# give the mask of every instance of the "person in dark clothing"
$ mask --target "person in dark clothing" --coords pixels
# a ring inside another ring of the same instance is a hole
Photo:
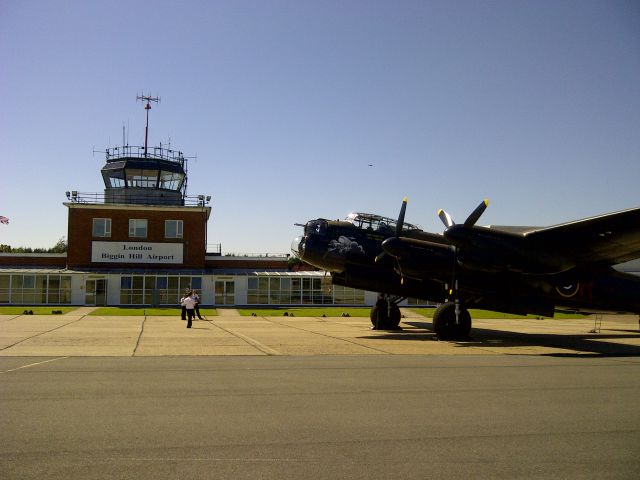
[[[196,302],[194,307],[194,311],[198,318],[198,319],[202,320],[202,317],[199,308],[200,298],[196,291],[194,289],[193,294],[193,296]]]

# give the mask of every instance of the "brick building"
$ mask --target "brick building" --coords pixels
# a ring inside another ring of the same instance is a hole
[[[287,255],[223,256],[220,246],[208,246],[207,227],[212,211],[209,195],[188,196],[186,190],[187,178],[186,159],[181,152],[161,147],[148,148],[128,145],[106,149],[105,164],[100,171],[105,185],[103,193],[66,192],[68,213],[67,254],[22,254],[0,253],[0,305],[89,305],[176,306],[185,291],[191,289],[199,290],[203,305],[309,305],[374,303],[375,295],[342,287],[330,287],[330,278],[320,271],[289,272]]]

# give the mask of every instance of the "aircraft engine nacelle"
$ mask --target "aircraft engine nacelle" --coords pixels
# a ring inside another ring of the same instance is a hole
[[[393,237],[386,240],[382,243],[382,247],[386,253],[396,258],[405,274],[411,276],[424,276],[425,271],[434,276],[444,275],[445,276],[449,275],[452,270],[455,259],[455,252],[450,245],[442,244],[410,238],[400,237]]]

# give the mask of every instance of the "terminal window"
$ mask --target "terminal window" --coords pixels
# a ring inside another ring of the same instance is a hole
[[[147,219],[129,219],[129,237],[142,238],[147,238]]]
[[[179,305],[181,297],[188,291],[192,289],[197,290],[201,293],[202,277],[161,275],[123,275],[120,280],[120,304],[125,305]]]
[[[183,238],[183,220],[165,220],[165,238],[172,239],[179,238]]]
[[[93,226],[92,233],[94,237],[111,237],[111,218],[93,218]]]
[[[247,304],[259,305],[263,304],[276,305],[295,305],[350,304],[354,305],[365,304],[365,291],[344,287],[336,286],[332,287],[330,277],[311,278],[267,276],[248,277]]]
[[[59,275],[30,275],[16,274],[8,275],[0,275],[0,303],[9,304],[71,304],[71,276]]]

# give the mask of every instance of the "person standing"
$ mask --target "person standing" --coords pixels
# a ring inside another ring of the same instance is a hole
[[[187,296],[189,296],[190,292],[188,289],[180,300],[181,310],[181,318],[182,320],[186,320],[186,309],[185,302],[184,302]]]
[[[199,294],[198,296],[197,291],[194,290],[193,293],[194,298],[196,302],[195,304],[194,311],[198,318],[198,319],[202,320],[202,317],[199,309],[200,299]]]
[[[194,316],[194,309],[196,302],[194,297],[193,292],[189,292],[189,295],[184,298],[184,304],[186,309],[187,317],[187,328],[192,328],[192,323]]]

